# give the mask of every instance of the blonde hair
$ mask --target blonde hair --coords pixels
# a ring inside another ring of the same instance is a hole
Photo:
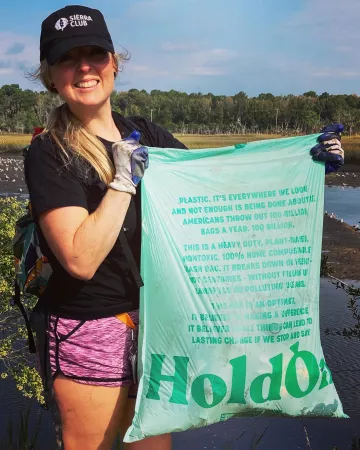
[[[112,162],[103,143],[92,133],[84,127],[80,120],[75,117],[66,103],[52,110],[45,128],[42,134],[48,133],[62,150],[64,163],[70,163],[71,153],[67,152],[70,148],[75,156],[79,156],[89,163],[96,171],[102,181],[108,184],[114,180],[115,170]],[[54,94],[58,94],[51,81],[50,67],[46,60],[42,60],[37,70],[28,77],[34,81],[40,81],[47,90]],[[122,55],[115,53],[113,56],[114,72],[115,78],[121,70],[121,65],[124,60],[128,59],[127,55]]]

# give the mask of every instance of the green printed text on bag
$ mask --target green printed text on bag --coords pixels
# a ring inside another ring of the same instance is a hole
[[[324,191],[324,165],[312,160],[308,152],[315,144],[317,135],[249,143],[245,145],[218,149],[192,150],[150,149],[150,165],[142,183],[142,276],[145,284],[141,291],[139,354],[139,389],[134,420],[125,437],[125,442],[132,442],[151,436],[203,426],[233,417],[260,415],[346,417],[321,348],[319,324],[319,293]]]

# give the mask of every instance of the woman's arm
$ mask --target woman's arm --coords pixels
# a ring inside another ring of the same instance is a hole
[[[85,208],[73,206],[49,210],[39,215],[39,223],[45,238],[49,246],[59,262],[69,274],[75,278],[86,280],[91,279],[100,265],[112,249],[118,237],[130,203],[131,197],[129,193],[109,189],[96,210],[90,215]]]
[[[94,212],[89,213],[87,195],[83,186],[74,173],[70,173],[64,166],[57,156],[60,150],[53,146],[49,139],[43,139],[37,138],[31,146],[25,159],[25,172],[33,210],[46,240],[50,248],[60,263],[71,276],[85,280],[91,279],[98,268],[112,249],[119,235],[131,200],[131,195],[136,194],[136,187],[143,176],[148,163],[148,156],[147,149],[134,140],[120,141],[113,145],[115,176],[101,202]]]

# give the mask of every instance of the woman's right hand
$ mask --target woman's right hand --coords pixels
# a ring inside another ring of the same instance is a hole
[[[140,135],[138,132],[132,132],[128,138],[114,143],[112,147],[115,169],[116,171],[114,181],[109,184],[109,187],[116,190],[129,193],[133,195],[136,193],[136,187],[143,177],[145,171],[148,167],[149,163],[148,149],[139,143]]]

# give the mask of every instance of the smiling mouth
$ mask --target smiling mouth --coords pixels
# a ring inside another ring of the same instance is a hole
[[[97,80],[92,80],[88,81],[85,81],[77,83],[74,84],[75,87],[80,88],[91,88],[97,85],[100,82]]]

